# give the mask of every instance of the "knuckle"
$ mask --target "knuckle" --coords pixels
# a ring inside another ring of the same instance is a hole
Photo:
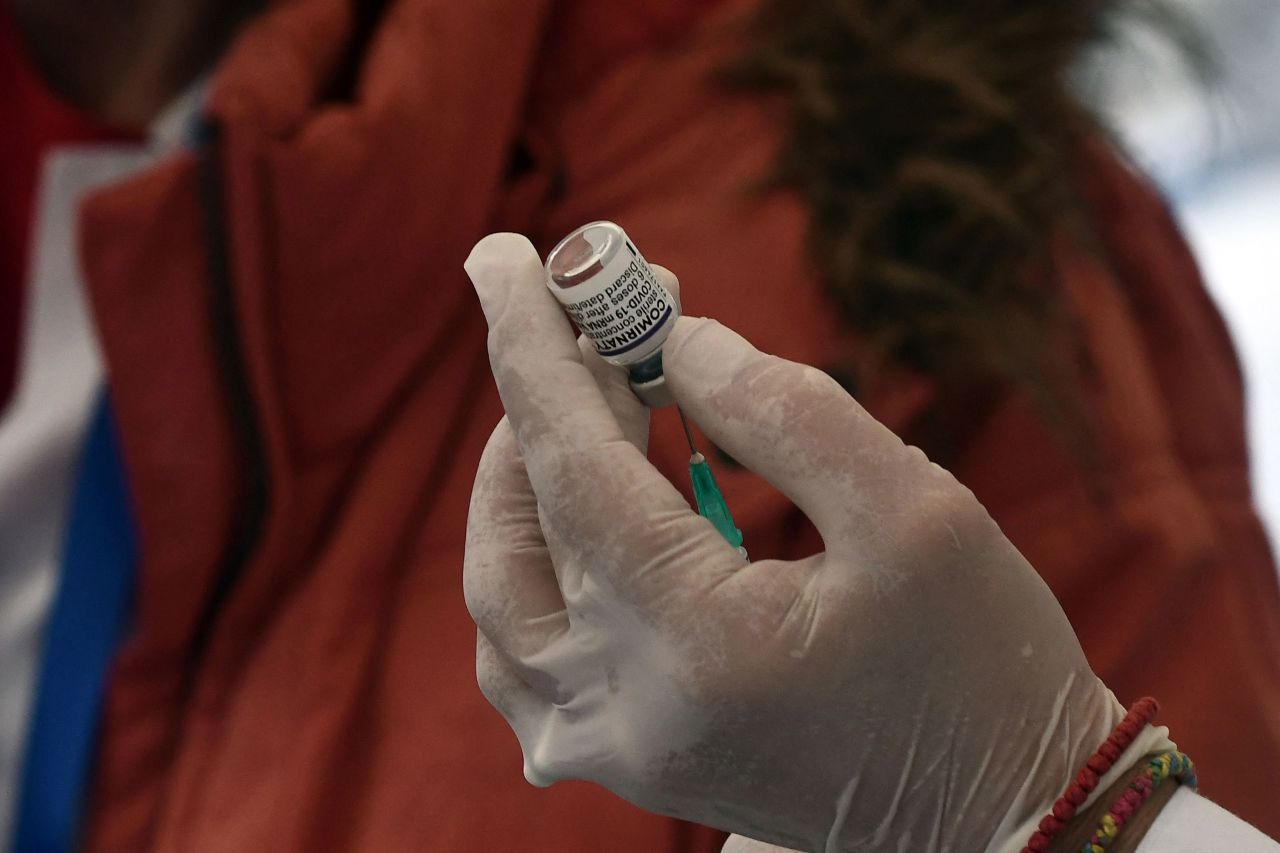
[[[483,638],[483,632],[477,643],[476,665],[475,669],[477,685],[485,699],[512,725],[516,724],[516,692],[522,688],[522,684],[501,657],[499,652]]]
[[[486,665],[483,660],[478,660],[476,671],[477,683],[481,692],[489,703],[497,709],[502,710],[504,693],[500,681],[490,666]]]
[[[469,554],[467,560],[468,564],[463,574],[463,596],[465,605],[472,619],[478,626],[483,627],[482,623],[486,621],[485,616],[490,607],[486,592],[486,585],[479,582],[479,567],[472,563],[473,558]]]
[[[664,363],[669,368],[674,367],[678,370],[680,365],[684,360],[691,341],[697,336],[710,332],[714,334],[716,329],[722,328],[718,321],[708,318],[683,315],[677,319],[664,348]]]
[[[919,552],[932,555],[951,552],[962,553],[970,550],[991,534],[994,526],[986,512],[966,489],[953,482],[924,489],[917,493],[909,512],[902,517],[901,528],[898,533],[900,540]]]
[[[834,378],[815,367],[788,361],[775,356],[768,356],[743,367],[736,384],[746,390],[756,407],[768,406],[773,409],[780,429],[819,434],[825,434],[833,424],[846,425],[866,418],[861,408]]]

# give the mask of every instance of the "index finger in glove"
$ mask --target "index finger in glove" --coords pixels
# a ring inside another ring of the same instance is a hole
[[[482,455],[476,474],[468,516],[463,572],[463,590],[467,607],[480,632],[497,644],[517,666],[567,631],[569,624],[565,606],[539,522],[537,500],[531,488],[508,420],[504,418],[496,427]],[[528,680],[532,675],[526,671],[521,674]]]
[[[553,563],[551,546],[540,523],[538,505],[508,419],[504,417],[494,430],[478,465],[468,517],[463,576],[466,604],[481,633],[502,648],[507,657],[519,665],[568,629],[564,594],[581,582],[564,578],[565,567]],[[649,410],[629,391],[625,374],[601,360],[585,337],[577,342],[584,362],[629,441],[643,452],[647,442]]]
[[[725,566],[740,566],[740,559],[705,520],[693,513],[677,490],[651,466],[642,453],[628,441],[582,358],[565,316],[546,287],[542,263],[532,245],[520,235],[495,234],[477,243],[465,265],[482,303],[489,326],[489,351],[493,372],[531,482],[546,520],[575,544],[584,563],[612,573],[615,587],[624,592],[633,582],[656,584],[655,569],[677,562],[692,548],[712,549],[681,567],[684,575],[721,556]]]

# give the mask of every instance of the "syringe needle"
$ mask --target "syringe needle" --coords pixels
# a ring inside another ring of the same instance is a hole
[[[691,455],[697,455],[698,451],[688,422],[682,410],[677,405],[676,409],[687,440]]]

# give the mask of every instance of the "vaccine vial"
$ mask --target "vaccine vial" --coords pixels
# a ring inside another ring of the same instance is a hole
[[[620,226],[608,221],[596,221],[580,227],[560,241],[546,259],[548,287],[604,360],[628,368],[632,389],[648,405],[666,405],[671,401],[663,382],[661,349],[679,316],[679,306]]]

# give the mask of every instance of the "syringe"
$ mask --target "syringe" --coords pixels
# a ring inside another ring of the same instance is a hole
[[[749,559],[741,531],[737,528],[709,464],[697,447],[687,420],[682,410],[676,407],[691,453],[689,467],[695,500],[699,514],[708,519],[726,541],[740,552],[744,559]]]

